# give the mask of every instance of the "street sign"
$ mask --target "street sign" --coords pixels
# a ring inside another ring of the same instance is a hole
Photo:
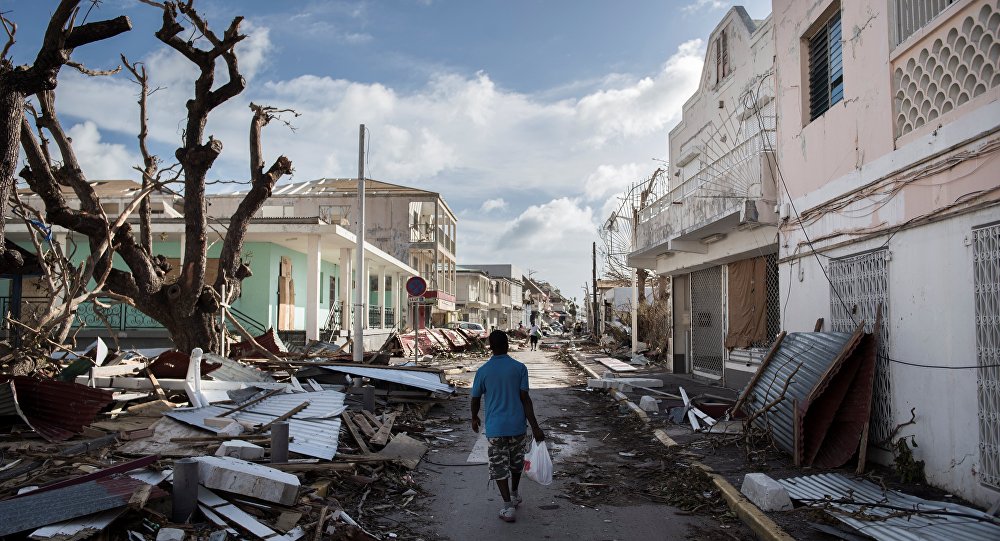
[[[424,294],[427,288],[426,280],[418,276],[413,276],[406,281],[406,291],[411,296],[418,297]]]

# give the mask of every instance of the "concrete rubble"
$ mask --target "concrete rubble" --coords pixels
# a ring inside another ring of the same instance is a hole
[[[745,476],[740,492],[763,511],[787,511],[793,508],[790,498],[786,489],[775,480],[763,473],[750,473]]]
[[[342,344],[315,343],[303,348],[287,348],[273,331],[258,338],[271,355],[262,355],[252,346],[233,345],[229,358],[197,349],[187,354],[170,350],[115,351],[100,341],[81,353],[55,355],[31,376],[0,376],[0,413],[7,433],[0,433],[0,536],[25,535],[35,540],[80,539],[107,531],[135,541],[202,539],[260,539],[286,541],[337,534],[352,539],[376,539],[406,531],[406,527],[379,521],[386,509],[402,508],[421,493],[408,472],[437,441],[428,413],[455,393],[439,363],[445,359],[460,374],[484,357],[482,340],[457,331],[436,329],[421,336],[419,367],[406,360],[389,363],[392,354],[404,353],[406,341],[394,336],[380,352],[366,352],[363,365],[353,363]],[[186,504],[192,510],[182,520],[172,515]],[[193,470],[181,463],[194,460]]]

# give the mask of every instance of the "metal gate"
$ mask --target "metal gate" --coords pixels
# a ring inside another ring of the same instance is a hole
[[[853,332],[860,321],[864,320],[867,333],[872,331],[878,306],[882,305],[882,323],[880,331],[870,424],[870,441],[875,444],[886,443],[894,428],[891,404],[891,382],[889,364],[889,282],[888,269],[889,253],[886,248],[830,261],[828,272],[831,283],[831,329],[837,332]]]
[[[1000,224],[973,230],[974,242],[974,281],[978,371],[977,377],[981,483],[996,488],[1000,488],[1000,365],[1000,295]]]
[[[692,339],[692,365],[693,371],[707,377],[721,378],[723,373],[724,345],[724,335],[722,281],[722,269],[720,265],[711,268],[691,273]]]

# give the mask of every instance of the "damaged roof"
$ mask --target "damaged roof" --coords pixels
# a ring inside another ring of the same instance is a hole
[[[348,374],[361,377],[365,377],[405,385],[433,392],[452,394],[456,391],[453,386],[443,381],[443,377],[440,371],[428,371],[398,367],[388,368],[342,364],[333,366],[328,365],[319,367],[326,370]]]
[[[22,376],[15,376],[8,381],[0,384],[0,416],[18,416],[37,433],[50,442],[63,441],[83,431],[83,427],[91,423],[99,411],[113,401],[113,392],[91,388],[80,384],[49,380],[43,380]]]
[[[290,437],[289,450],[304,455],[328,460],[332,460],[337,452],[341,427],[340,415],[344,409],[345,394],[334,391],[318,391],[314,392],[279,394],[266,398],[244,410],[230,414],[226,417],[238,421],[263,425],[271,422],[303,403],[308,402],[308,406],[288,419]],[[206,425],[204,419],[219,417],[233,408],[212,405],[199,408],[180,408],[164,413],[170,417],[184,423],[216,433],[223,429]]]

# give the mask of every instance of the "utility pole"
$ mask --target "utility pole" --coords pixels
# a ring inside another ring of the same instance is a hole
[[[600,340],[600,328],[599,330],[600,320],[598,306],[597,279],[596,252],[596,240],[592,246],[592,285],[593,305],[592,312],[593,322],[592,329],[595,339]]]
[[[365,231],[365,189],[364,166],[365,132],[365,125],[361,123],[359,131],[358,188],[358,207],[356,236],[357,248],[354,285],[354,292],[355,296],[352,349],[354,363],[362,363],[364,351],[363,325],[364,309],[365,305],[363,280],[367,280],[364,257]]]
[[[636,268],[632,269],[631,276],[633,289],[632,293],[631,330],[631,351],[633,356],[638,354],[638,337],[639,327],[638,322],[639,298],[645,299],[644,289],[645,283],[640,284],[638,278],[639,270],[637,266]],[[631,251],[636,251],[637,240],[638,210],[634,205],[632,209],[631,231],[632,229],[631,242]],[[641,296],[639,287],[643,293]]]

